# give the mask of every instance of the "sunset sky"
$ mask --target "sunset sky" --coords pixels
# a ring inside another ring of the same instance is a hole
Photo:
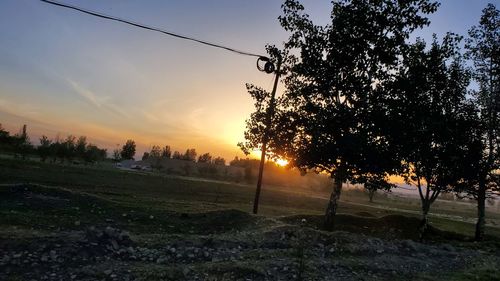
[[[251,82],[270,90],[273,77],[255,69],[255,58],[243,56],[84,14],[32,0],[1,0],[0,5],[0,123],[11,132],[16,132],[26,123],[33,143],[38,144],[38,137],[43,134],[52,138],[59,134],[63,137],[69,134],[87,136],[91,141],[111,150],[118,144],[122,145],[128,139],[134,139],[138,145],[138,157],[152,145],[170,145],[173,150],[184,151],[188,148],[196,148],[198,153],[210,152],[230,160],[236,155],[243,156],[235,144],[243,140],[244,122],[253,109],[253,102],[245,89],[245,83]],[[265,54],[264,45],[270,43],[280,46],[287,36],[278,23],[281,1],[275,0],[178,0],[162,1],[96,0],[80,1],[60,0],[66,3],[216,43],[255,53]],[[470,26],[477,24],[482,10],[489,1],[477,0],[443,0],[439,11],[431,17],[431,27],[417,33],[428,40],[434,32],[441,35],[450,30],[465,36]],[[330,1],[309,0],[303,2],[313,21],[323,24],[329,20]]]

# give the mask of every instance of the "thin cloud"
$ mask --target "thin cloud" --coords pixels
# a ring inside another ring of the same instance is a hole
[[[39,114],[39,108],[33,105],[25,103],[14,102],[4,99],[0,99],[0,111],[6,112],[7,113],[25,117],[37,117]]]
[[[111,102],[111,98],[108,96],[101,96],[96,94],[90,90],[84,87],[77,82],[71,79],[67,79],[67,81],[75,92],[90,104],[100,109],[103,109],[117,115],[128,118],[129,116],[123,109],[116,105]]]

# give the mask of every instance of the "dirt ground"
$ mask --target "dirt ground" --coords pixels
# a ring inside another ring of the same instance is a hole
[[[156,212],[146,209],[130,208],[89,195],[72,193],[68,191],[27,185],[3,187],[0,202],[1,217],[0,246],[0,280],[499,280],[500,244],[496,241],[480,243],[468,242],[467,238],[432,229],[423,244],[415,240],[418,220],[401,216],[389,216],[378,218],[362,213],[355,216],[339,215],[337,219],[337,230],[332,232],[321,231],[321,216],[262,217],[231,209],[198,213]]]

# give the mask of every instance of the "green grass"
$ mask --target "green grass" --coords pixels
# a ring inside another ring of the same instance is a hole
[[[194,180],[157,174],[139,173],[119,170],[109,166],[79,166],[44,163],[32,160],[23,161],[16,159],[1,158],[0,163],[0,184],[33,183],[49,186],[62,187],[52,192],[66,192],[65,196],[78,196],[72,199],[79,200],[79,209],[65,208],[57,208],[58,204],[64,205],[65,201],[49,200],[46,205],[33,201],[29,208],[24,208],[25,198],[20,197],[17,201],[9,199],[9,190],[0,187],[0,200],[1,224],[35,227],[39,225],[53,225],[55,219],[59,227],[72,228],[78,219],[83,224],[112,218],[118,224],[137,224],[138,228],[148,226],[150,216],[157,218],[183,213],[194,213],[227,209],[234,209],[251,212],[255,186],[237,184]],[[259,214],[269,216],[296,215],[322,215],[328,201],[324,199],[328,194],[311,192],[307,190],[294,190],[263,185]],[[419,206],[417,200],[402,199],[399,201],[378,196],[375,204],[367,203],[368,199],[362,192],[344,192],[338,213],[352,215],[369,214],[375,217],[382,217],[388,215],[401,215],[418,217]],[[474,232],[474,224],[437,217],[431,217],[431,224],[438,228],[471,236]],[[474,217],[473,212],[454,210],[448,204],[432,206],[432,211]],[[500,237],[500,228],[487,228],[487,234]],[[160,225],[160,229],[170,229],[169,225]],[[122,216],[135,211],[134,215]],[[414,213],[402,212],[408,210]]]

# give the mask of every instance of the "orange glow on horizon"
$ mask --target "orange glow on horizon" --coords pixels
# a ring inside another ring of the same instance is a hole
[[[275,160],[269,159],[267,160],[270,161],[274,162],[278,165],[282,167],[283,167],[289,164],[289,161],[285,159],[281,158]],[[260,161],[261,153],[262,153],[261,150],[255,150],[250,153],[250,158],[259,159]]]

